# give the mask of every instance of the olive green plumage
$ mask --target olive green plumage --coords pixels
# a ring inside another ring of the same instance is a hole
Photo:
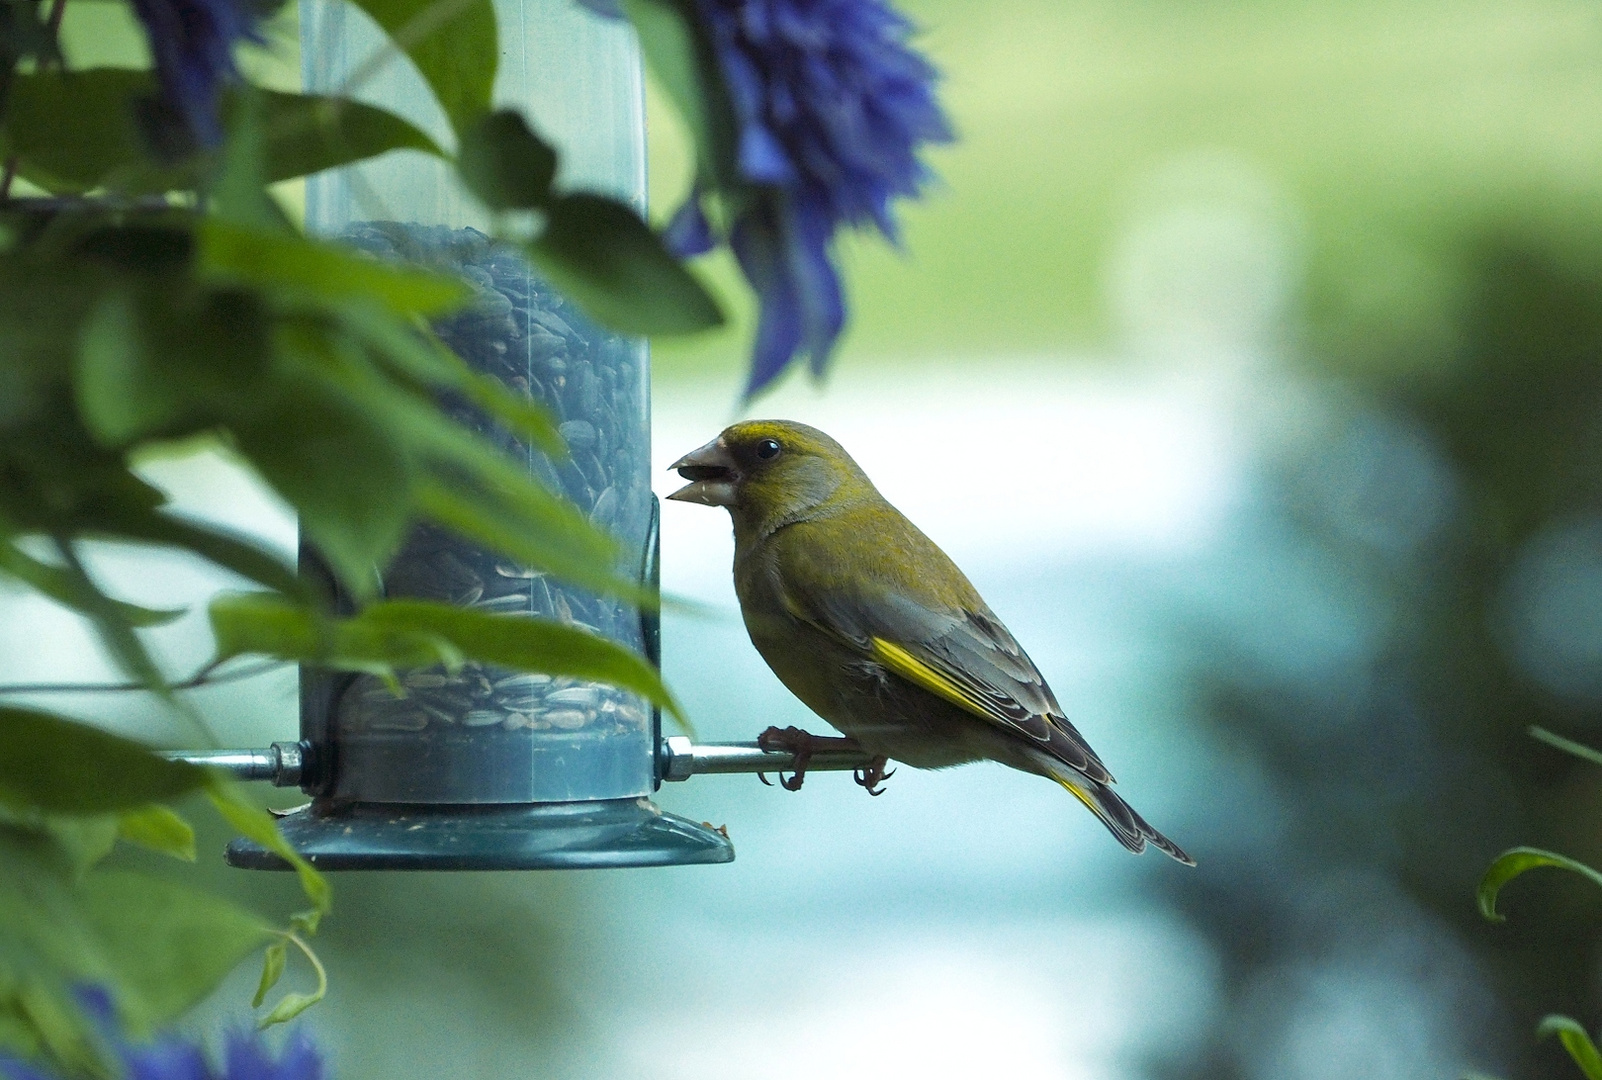
[[[939,768],[985,758],[1053,779],[1081,800],[1129,850],[1140,853],[1148,842],[1186,864],[1191,858],[1132,810],[1111,788],[1113,777],[1061,710],[1037,668],[951,559],[887,501],[839,444],[817,429],[781,420],[738,423],[673,466],[693,482],[670,498],[728,508],[735,536],[734,579],[743,617],[753,644],[782,681],[803,703],[867,750],[919,768]]]

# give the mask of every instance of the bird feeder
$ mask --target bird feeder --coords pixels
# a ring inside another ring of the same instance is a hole
[[[287,841],[321,869],[507,869],[616,867],[728,862],[735,853],[724,832],[660,811],[649,799],[662,782],[705,772],[781,771],[793,760],[750,744],[699,745],[661,735],[659,713],[639,697],[606,684],[469,665],[404,672],[402,697],[371,676],[302,671],[300,739],[261,750],[177,756],[307,792],[310,805],[279,820]],[[456,276],[472,286],[474,301],[435,330],[470,365],[546,406],[557,418],[571,455],[557,461],[511,437],[465,407],[455,418],[480,430],[620,541],[629,567],[653,587],[657,579],[657,506],[649,484],[650,436],[648,357],[645,343],[600,329],[538,276],[515,249],[492,240],[483,211],[462,190],[444,163],[416,154],[393,154],[314,177],[307,184],[307,228],[383,258],[402,260]],[[560,186],[601,192],[645,207],[645,159],[642,71],[631,27],[587,12],[571,0],[499,0],[501,51],[496,103],[523,111],[561,151]],[[581,626],[659,661],[656,615],[556,581],[429,525],[419,525],[381,577],[383,596],[424,598]],[[348,85],[449,143],[448,127],[414,68],[386,52],[387,40],[349,4],[302,4],[304,70],[308,91],[331,91]],[[281,858],[242,839],[226,855],[235,867],[283,869]],[[815,756],[812,769],[858,767],[861,755]],[[302,574],[325,574],[314,553],[302,550]]]

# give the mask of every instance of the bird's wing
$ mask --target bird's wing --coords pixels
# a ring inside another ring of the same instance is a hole
[[[792,609],[853,646],[895,674],[1015,736],[1027,740],[1101,784],[1114,782],[1111,774],[1075,727],[1067,720],[1042,675],[1007,628],[987,609],[940,612],[898,593],[880,594],[870,604],[851,594],[831,591],[809,606],[806,613]]]

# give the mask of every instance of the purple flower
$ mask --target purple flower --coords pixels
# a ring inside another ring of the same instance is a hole
[[[830,254],[838,228],[874,226],[894,243],[898,238],[891,200],[918,195],[931,176],[916,154],[925,143],[950,141],[952,131],[934,96],[935,69],[906,43],[912,29],[902,16],[880,0],[699,0],[699,9],[712,40],[739,122],[737,165],[744,179],[757,187],[754,198],[739,200],[728,240],[746,276],[760,297],[761,312],[746,395],[755,394],[779,375],[798,352],[807,353],[814,371],[822,372],[845,318],[841,285]],[[667,239],[683,255],[711,248],[714,238],[701,209],[698,190],[670,224]]]
[[[145,1043],[128,1043],[119,1030],[111,998],[102,987],[80,987],[75,996],[110,1050],[120,1059],[125,1080],[323,1080],[323,1061],[314,1044],[300,1031],[292,1035],[275,1058],[257,1035],[236,1030],[228,1036],[222,1070],[214,1069],[199,1045],[170,1035]],[[26,1062],[0,1055],[0,1078],[7,1080],[62,1080],[57,1074],[35,1062]]]
[[[232,51],[241,39],[260,43],[256,13],[245,0],[132,0],[133,6],[146,31],[165,104],[186,123],[191,135],[203,146],[216,146],[223,136],[217,110],[224,85],[239,78]]]

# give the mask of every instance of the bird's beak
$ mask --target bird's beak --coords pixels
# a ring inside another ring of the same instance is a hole
[[[667,497],[671,500],[698,503],[711,506],[732,506],[736,500],[736,488],[741,477],[726,443],[721,436],[679,459],[669,468],[679,472],[682,477],[692,482]]]

